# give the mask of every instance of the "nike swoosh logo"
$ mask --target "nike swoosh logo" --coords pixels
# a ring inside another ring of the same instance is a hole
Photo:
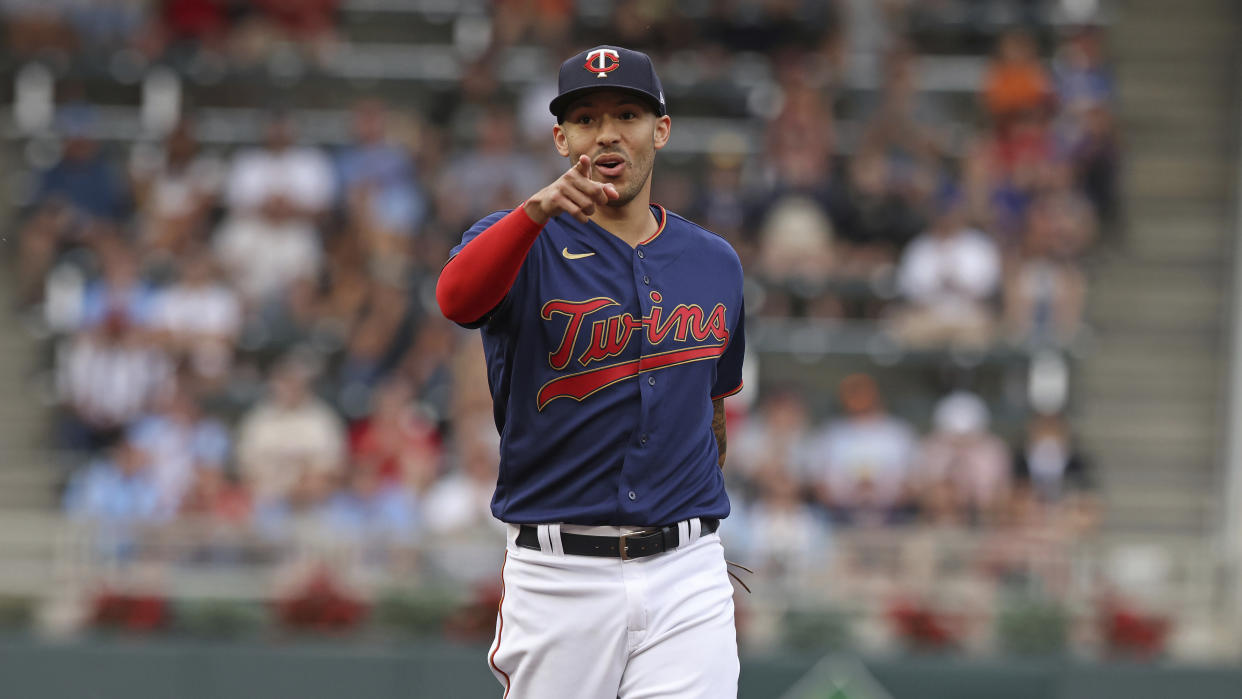
[[[585,258],[594,255],[594,252],[582,253],[570,253],[565,246],[562,251],[563,257],[569,260],[573,260]]]

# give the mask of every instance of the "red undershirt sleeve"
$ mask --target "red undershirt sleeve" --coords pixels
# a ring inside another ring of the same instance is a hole
[[[478,321],[499,305],[514,284],[526,256],[543,226],[533,221],[525,211],[523,206],[519,206],[479,234],[446,263],[437,282],[436,297],[443,315],[454,322],[468,324]]]

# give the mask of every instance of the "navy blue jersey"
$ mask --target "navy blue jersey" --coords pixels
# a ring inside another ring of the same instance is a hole
[[[738,256],[725,240],[654,204],[659,229],[635,248],[592,222],[580,223],[566,213],[550,219],[535,240],[506,299],[480,322],[495,418],[501,437],[499,477],[491,508],[498,520],[515,523],[561,522],[594,525],[662,525],[697,516],[723,518],[730,512],[712,429],[713,400],[739,391],[744,347],[743,275]],[[507,212],[494,213],[469,228],[453,255]]]

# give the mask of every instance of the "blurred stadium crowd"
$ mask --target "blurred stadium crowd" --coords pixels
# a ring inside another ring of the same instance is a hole
[[[753,128],[753,143],[726,132],[712,136],[699,159],[668,156],[655,172],[653,199],[712,229],[736,246],[750,278],[747,307],[756,319],[859,326],[898,352],[967,352],[1065,350],[1082,334],[1088,257],[1117,226],[1116,181],[1119,155],[1110,72],[1100,27],[1048,23],[1056,3],[697,2],[692,17],[676,4],[496,0],[492,25],[458,85],[423,114],[389,106],[378,96],[353,103],[349,142],[328,147],[302,138],[298,109],[272,107],[259,142],[226,151],[202,142],[193,108],[167,133],[127,143],[99,140],[97,108],[67,80],[54,125],[61,146],[41,169],[18,221],[17,284],[23,305],[45,336],[57,403],[49,438],[64,456],[64,508],[71,516],[118,525],[164,523],[187,515],[277,537],[296,521],[312,519],[358,540],[414,547],[424,537],[495,531],[487,505],[495,482],[497,443],[478,338],[439,317],[430,291],[447,252],[467,226],[493,210],[510,208],[564,170],[548,142],[547,88],[498,100],[496,58],[510,45],[540,44],[555,58],[595,43],[616,43],[651,52],[669,84],[674,143],[680,114],[732,117]],[[834,532],[916,524],[924,530],[1039,531],[1069,542],[1098,520],[1089,463],[1076,446],[1064,400],[1029,411],[1017,429],[999,430],[989,416],[999,397],[942,381],[933,410],[899,416],[901,382],[886,382],[882,370],[845,375],[834,401],[793,382],[760,382],[731,403],[727,471],[735,510],[724,533],[737,558],[767,571],[808,570],[832,558]],[[122,50],[189,74],[209,64],[240,72],[294,46],[311,79],[350,45],[334,0],[301,3],[168,0],[154,3],[6,3],[11,50],[18,59]],[[921,55],[970,51],[990,58],[968,99],[921,85]],[[844,87],[860,52],[877,56],[869,89]],[[1013,13],[1002,31],[977,18],[1000,4]],[[742,87],[734,80],[759,61],[761,79]],[[960,32],[932,32],[952,15]],[[999,549],[987,565],[1004,573]]]

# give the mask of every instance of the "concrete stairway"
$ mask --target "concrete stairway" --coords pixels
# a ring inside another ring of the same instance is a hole
[[[1109,36],[1118,77],[1125,166],[1123,174],[1124,242],[1093,269],[1089,315],[1099,340],[1079,373],[1083,436],[1100,469],[1109,529],[1117,532],[1206,534],[1219,524],[1228,330],[1227,308],[1230,301],[1238,143],[1237,70],[1241,8],[1232,0],[1191,0],[1171,4],[1160,0],[1131,0],[1122,6]]]
[[[58,476],[47,445],[50,416],[33,383],[30,373],[37,357],[38,347],[14,311],[12,261],[3,259],[0,263],[0,511],[22,510],[46,510],[54,505],[55,485]]]

